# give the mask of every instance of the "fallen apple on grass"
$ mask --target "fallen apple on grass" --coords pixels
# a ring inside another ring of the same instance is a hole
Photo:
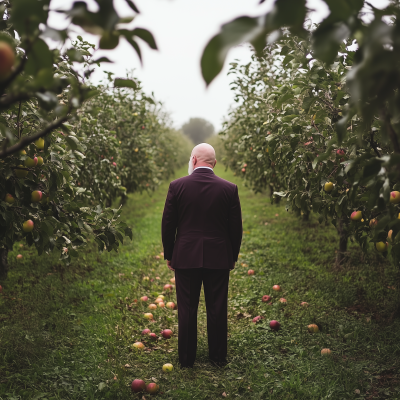
[[[176,308],[175,307],[175,303],[171,302],[167,302],[166,307],[172,309]]]
[[[155,394],[159,390],[159,386],[155,383],[149,383],[146,387],[146,391],[151,394]]]
[[[141,392],[145,390],[146,390],[146,385],[144,381],[140,379],[136,379],[132,382],[131,387],[132,392],[137,393]]]
[[[151,310],[153,310],[157,309],[157,305],[155,304],[151,304],[147,307]]]
[[[166,330],[161,331],[161,335],[166,339],[170,339],[171,338],[173,334],[172,330],[168,329],[164,329]]]
[[[148,299],[148,297],[147,296],[143,296],[139,299],[142,301],[147,301]]]
[[[255,323],[256,323],[261,320],[261,316],[257,316],[253,318],[252,322]]]
[[[287,300],[285,298],[281,298],[280,297],[279,302],[283,304],[287,304]]]
[[[309,305],[310,304],[306,302],[302,302],[299,304],[303,307],[308,307]]]
[[[272,297],[271,299],[271,296],[267,295],[264,295],[262,298],[262,302],[267,302],[271,301]]]
[[[311,324],[307,326],[308,332],[312,333],[316,333],[319,332],[319,327],[315,324]]]
[[[150,278],[148,276],[144,276],[146,277],[143,277],[144,282],[145,281],[149,281]]]
[[[278,321],[274,320],[273,320],[271,321],[270,321],[269,325],[272,330],[277,331],[280,329],[280,323]]]
[[[159,297],[155,300],[156,305],[157,304],[164,301],[163,300],[163,299]]]
[[[326,356],[332,355],[331,354],[331,350],[327,348],[325,348],[321,350],[321,355]]]
[[[136,342],[131,346],[139,350],[141,350],[145,347],[143,343],[141,342]]]
[[[167,363],[163,365],[162,370],[165,372],[171,372],[173,369],[173,365],[169,363]]]
[[[149,336],[152,340],[157,340],[158,338],[156,334],[154,333],[150,333]]]
[[[248,275],[251,276],[249,275],[254,275],[255,273],[255,271],[251,269],[248,270]]]
[[[279,285],[275,285],[271,288],[275,291],[281,291],[281,287]]]
[[[146,313],[145,312],[144,317],[149,320],[153,320],[153,314],[151,313]]]
[[[160,302],[159,304],[158,302],[158,307],[163,308],[165,308],[165,303],[164,302]]]
[[[149,335],[151,333],[150,329],[146,328],[140,333],[143,335]]]
[[[172,291],[173,287],[171,284],[167,284],[165,285],[164,286],[164,290],[169,291],[167,290]]]
[[[160,299],[164,300],[165,298],[165,296],[161,294],[156,297],[159,299]]]
[[[18,261],[19,260],[23,258],[24,257],[20,254],[19,253],[16,257]]]

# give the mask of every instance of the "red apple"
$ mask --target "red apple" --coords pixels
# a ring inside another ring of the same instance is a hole
[[[390,194],[390,203],[396,204],[400,203],[400,192],[398,191],[392,191]]]
[[[342,149],[338,149],[336,152],[336,154],[340,156],[345,155],[345,151]]]
[[[132,392],[136,393],[144,391],[146,389],[146,385],[144,381],[140,379],[136,379],[132,382],[131,387]]]
[[[37,190],[31,193],[31,202],[35,202],[33,203],[40,202],[42,199],[42,192]]]
[[[154,333],[150,333],[149,335],[152,340],[157,340],[158,338],[156,334]]]
[[[262,302],[267,302],[271,301],[272,297],[268,295],[264,295],[262,298]]]
[[[141,342],[135,342],[132,346],[137,349],[140,350],[142,350],[144,348],[144,344]]]
[[[151,329],[146,328],[140,333],[143,335],[149,335],[151,331],[149,330]]]
[[[301,302],[300,305],[304,307],[307,307],[309,304],[306,302]]]
[[[288,303],[286,302],[288,301],[284,298],[280,298],[279,301],[280,302],[284,304]]]
[[[251,269],[249,270],[248,271],[248,275],[254,275],[255,273],[255,271]]]
[[[153,310],[157,309],[157,305],[155,304],[151,304],[147,307],[151,310]]]
[[[315,324],[311,324],[307,326],[308,332],[312,333],[316,333],[319,332],[319,327]]]
[[[13,48],[6,42],[2,40],[1,42],[0,40],[0,80],[5,80],[10,74],[15,61],[15,54]]]
[[[243,167],[241,171],[244,172],[247,170],[244,168]]]
[[[158,307],[163,308],[165,308],[165,303],[164,302],[160,302],[159,304],[158,302]]]
[[[163,300],[163,299],[159,297],[155,300],[156,305],[157,304],[164,301]]]
[[[13,204],[15,201],[14,197],[11,194],[7,193],[5,197],[5,202],[10,203],[8,204]]]
[[[148,299],[148,297],[147,296],[143,296],[139,299],[142,301],[147,301]]]
[[[34,228],[34,224],[32,220],[28,220],[23,223],[23,231],[27,233],[32,231]]]
[[[279,285],[275,285],[271,288],[275,291],[281,291],[281,289]]]
[[[116,162],[113,162],[112,164],[115,168],[117,166]]]
[[[350,215],[351,220],[356,221],[358,221],[362,219],[362,212],[360,211],[354,211],[351,215],[351,217]]]
[[[321,355],[326,356],[332,355],[331,354],[331,350],[327,348],[325,348],[321,350]]]
[[[246,168],[247,166],[246,162],[243,166],[244,167]]]
[[[168,329],[164,329],[166,330],[161,331],[161,335],[166,339],[170,339],[173,334],[172,330]]]
[[[164,284],[164,290],[170,290],[170,292],[173,288],[174,287],[170,284],[166,284],[165,286]]]
[[[24,257],[20,254],[19,253],[16,257],[18,260],[23,258]]]
[[[44,161],[42,157],[40,156],[38,156],[37,158],[38,162],[37,160],[37,165],[35,166],[40,167],[42,164],[43,166]]]
[[[153,394],[157,393],[157,392],[159,388],[159,386],[155,383],[149,383],[146,387],[146,391],[151,394]],[[144,127],[141,128],[144,129]]]
[[[257,316],[253,318],[252,322],[255,323],[257,323],[260,319],[261,321],[261,316]]]
[[[272,320],[269,325],[272,330],[277,331],[280,329],[280,323],[278,321],[274,320]]]

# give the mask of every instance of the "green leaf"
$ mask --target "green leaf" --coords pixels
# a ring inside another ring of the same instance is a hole
[[[135,80],[130,79],[116,78],[114,81],[114,87],[125,87],[135,89],[137,89],[137,82],[133,81]]]
[[[30,50],[27,55],[28,57],[25,68],[26,73],[30,75],[35,75],[42,69],[49,69],[53,68],[53,55],[48,46],[43,40],[37,39],[32,46]]]
[[[223,25],[220,33],[213,37],[206,46],[201,59],[201,66],[203,78],[208,86],[212,81],[222,70],[227,54],[231,48],[245,42],[257,42],[256,52],[261,53],[265,44],[265,40],[267,33],[271,31],[264,26],[265,22],[265,17],[252,18],[250,17],[239,17],[232,21]],[[257,41],[261,38],[264,38],[264,43]]]
[[[313,34],[313,42],[314,56],[324,62],[328,64],[332,63],[338,55],[339,49],[343,41],[350,35],[350,30],[343,22],[339,22],[331,25],[321,25]]]
[[[137,13],[141,13],[140,12],[134,3],[130,0],[125,0],[128,5],[131,9]]]
[[[157,46],[154,38],[151,32],[145,29],[141,28],[136,28],[131,32],[132,34],[133,35],[138,37],[147,43],[151,49],[157,50]]]

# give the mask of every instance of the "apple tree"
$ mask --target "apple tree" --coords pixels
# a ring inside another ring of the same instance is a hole
[[[100,249],[117,250],[125,235],[131,236],[131,231],[124,223],[119,221],[120,209],[102,208],[98,202],[97,194],[79,185],[79,175],[90,144],[86,138],[78,136],[75,127],[78,118],[77,114],[83,104],[99,93],[86,83],[95,65],[108,60],[104,58],[93,60],[91,50],[92,46],[82,40],[71,46],[69,38],[71,29],[57,30],[47,25],[51,0],[2,0],[0,4],[1,21],[0,32],[0,161],[0,269],[3,275],[7,270],[7,253],[16,241],[24,239],[30,245],[34,245],[40,254],[58,249],[61,258],[67,263],[87,241],[89,236],[93,237]],[[99,47],[103,49],[114,49],[121,38],[125,38],[141,57],[138,38],[155,50],[156,45],[150,32],[140,28],[129,30],[123,26],[133,18],[121,18],[114,9],[112,0],[97,0],[98,11],[89,12],[85,2],[75,2],[69,10],[63,11],[70,19],[70,24],[100,36]],[[108,138],[99,138],[112,152],[117,146],[110,145]],[[132,1],[126,0],[133,11],[138,12]],[[48,39],[61,45],[49,47]],[[77,64],[82,67],[78,73]]]

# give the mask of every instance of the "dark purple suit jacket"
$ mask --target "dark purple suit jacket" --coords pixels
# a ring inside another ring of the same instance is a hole
[[[205,268],[214,269],[233,269],[233,263],[237,261],[242,238],[242,223],[241,210],[237,185],[216,176],[212,170],[205,168],[198,168],[190,175],[173,181],[170,185],[165,204],[162,222],[162,238],[164,249],[164,259],[172,261],[172,268],[177,269]]]

